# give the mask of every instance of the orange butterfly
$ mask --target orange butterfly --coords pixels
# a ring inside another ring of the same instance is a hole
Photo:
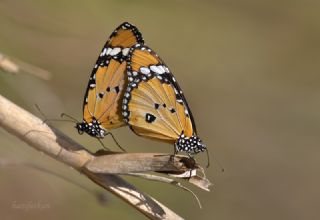
[[[148,47],[143,45],[138,44],[130,49],[127,65],[128,85],[123,97],[122,110],[122,114],[126,122],[137,135],[174,144],[175,148],[175,152],[180,151],[184,151],[191,155],[204,151],[206,147],[197,135],[195,123],[191,111],[179,85],[174,77],[168,68],[155,52]]]
[[[136,44],[143,44],[144,42],[141,34],[136,27],[127,22],[125,22],[115,29],[104,46],[96,63],[90,77],[85,96],[83,106],[83,122],[78,122],[75,127],[78,129],[79,134],[86,133],[93,137],[102,138],[108,134],[110,134],[107,129],[114,129],[125,125],[121,113],[121,104],[124,91],[127,85],[126,68],[126,61],[130,48]]]

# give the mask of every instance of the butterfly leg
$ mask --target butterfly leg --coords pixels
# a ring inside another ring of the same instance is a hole
[[[106,135],[110,135],[118,147],[124,152],[125,152],[127,151],[123,148],[121,146],[117,141],[111,132],[107,132]]]
[[[40,108],[38,104],[34,104],[34,105],[37,110],[41,115],[43,119],[43,121],[42,119],[43,124],[47,124],[47,122],[56,120],[54,119],[48,119],[46,115],[44,113]]]
[[[97,138],[97,139],[103,147],[105,149],[108,151],[112,151],[110,149],[105,146],[101,140],[102,139]]]
[[[173,159],[174,158],[177,153],[178,155],[178,150],[177,152],[176,148],[174,148],[173,154],[171,158]],[[173,162],[173,161],[172,160],[172,162]]]
[[[193,158],[193,157],[189,152],[188,154],[190,162],[189,160],[190,165],[189,163],[188,165],[190,169],[190,173],[189,171],[190,174],[188,178],[186,179],[190,180],[192,176],[192,171],[194,167],[196,162]]]
[[[173,154],[170,156],[169,163],[173,163],[172,164],[174,163],[174,158],[175,156],[178,152],[176,148],[174,148]]]

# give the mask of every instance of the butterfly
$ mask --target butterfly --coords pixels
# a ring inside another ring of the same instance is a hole
[[[127,70],[128,84],[122,102],[122,113],[124,120],[136,134],[140,136],[174,144],[175,148],[175,152],[182,151],[186,152],[191,156],[207,149],[197,134],[195,122],[188,104],[184,95],[174,76],[158,55],[150,48],[142,44],[138,44],[130,49],[127,61]]]
[[[120,127],[126,125],[121,114],[121,105],[124,92],[127,84],[126,69],[126,60],[131,47],[137,44],[144,44],[144,41],[140,32],[136,27],[127,22],[125,22],[115,29],[104,46],[100,54],[92,71],[88,84],[84,98],[83,107],[83,121],[76,123],[76,128],[80,134],[86,133],[97,138],[102,138],[111,133],[107,130]]]

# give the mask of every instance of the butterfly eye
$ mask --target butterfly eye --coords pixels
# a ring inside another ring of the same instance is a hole
[[[83,123],[77,123],[75,127],[78,131],[78,132],[81,136],[84,132],[84,130]]]

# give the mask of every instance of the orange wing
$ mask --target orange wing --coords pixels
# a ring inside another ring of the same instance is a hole
[[[191,112],[179,86],[170,71],[160,58],[149,48],[145,46],[138,45],[131,49],[128,61],[127,70],[129,84],[123,98],[122,113],[124,118],[136,134],[146,137],[162,141],[174,143],[178,140],[180,135],[184,135],[190,137],[196,133],[194,123]]]
[[[119,101],[123,95],[123,88],[125,85],[127,80],[126,79],[124,73],[126,69],[126,62],[121,62],[111,59],[108,67],[98,67],[98,68],[95,74],[96,82],[95,86],[91,85],[91,87],[88,91],[87,97],[87,101],[84,106],[84,120],[88,123],[92,122],[93,119],[95,119],[100,123],[103,128],[108,129],[120,127],[124,124],[121,114],[118,113],[121,112]]]
[[[125,22],[116,29],[111,35],[109,39],[103,48],[91,74],[84,101],[83,110],[83,118],[85,123],[90,124],[95,119],[103,129],[109,129],[116,128],[125,125],[125,124],[121,115],[121,102],[124,91],[123,90],[127,83],[127,77],[125,76],[126,68],[126,64],[125,60],[128,54],[130,48],[136,44],[143,44],[144,42],[140,33],[136,27],[126,22]]]

